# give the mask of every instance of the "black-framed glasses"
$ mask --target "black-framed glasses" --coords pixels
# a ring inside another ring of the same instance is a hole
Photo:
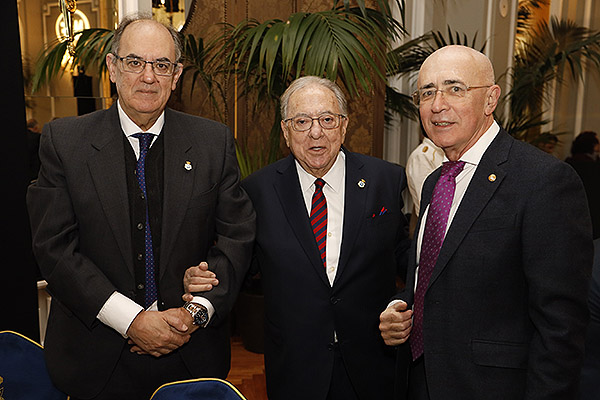
[[[145,68],[146,64],[150,64],[154,73],[160,76],[172,76],[178,65],[179,64],[171,62],[167,60],[158,60],[150,61],[137,57],[130,56],[122,57],[114,55],[122,64],[123,70],[127,72],[137,73],[138,74],[142,72]]]
[[[451,102],[465,97],[468,91],[474,89],[491,87],[493,85],[486,85],[468,86],[462,83],[453,83],[445,85],[439,89],[434,87],[424,88],[415,91],[412,95],[413,102],[416,106],[433,101],[437,93],[440,92],[445,96],[446,100]]]
[[[302,132],[310,130],[313,124],[313,120],[317,120],[319,124],[323,129],[327,129],[329,130],[338,128],[342,119],[347,117],[342,114],[333,114],[327,113],[314,118],[307,116],[303,115],[290,118],[284,120],[284,123],[291,122],[292,128],[296,131]]]

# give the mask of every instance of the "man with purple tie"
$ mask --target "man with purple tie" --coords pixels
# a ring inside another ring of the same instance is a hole
[[[469,399],[577,399],[585,330],[588,319],[587,294],[593,253],[590,218],[582,183],[568,165],[528,144],[515,140],[495,122],[493,114],[500,96],[500,87],[496,84],[492,64],[485,55],[468,47],[453,45],[439,49],[426,59],[419,72],[418,88],[413,97],[428,136],[445,154],[444,165],[429,176],[423,187],[420,217],[410,251],[406,289],[396,296],[381,316],[380,332],[387,345],[398,346],[398,399],[464,400]]]

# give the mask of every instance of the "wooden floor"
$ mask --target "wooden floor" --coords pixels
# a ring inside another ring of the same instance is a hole
[[[231,346],[232,350],[231,371],[226,379],[231,383],[245,396],[247,400],[267,400],[264,367],[264,360],[263,355],[251,352],[244,348],[241,341],[238,337],[233,337]]]

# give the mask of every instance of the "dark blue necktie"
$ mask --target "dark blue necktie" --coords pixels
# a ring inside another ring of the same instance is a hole
[[[144,132],[132,135],[139,140],[140,148],[140,154],[136,166],[136,175],[139,186],[143,193],[146,207],[145,236],[145,307],[147,308],[155,302],[157,298],[157,290],[155,281],[153,245],[149,221],[148,204],[145,175],[145,162],[146,156],[154,135],[151,133]]]

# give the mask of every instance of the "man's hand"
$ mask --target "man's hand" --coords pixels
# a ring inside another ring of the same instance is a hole
[[[189,341],[191,333],[199,328],[192,324],[192,319],[189,313],[182,308],[173,308],[165,311],[143,311],[136,316],[127,332],[129,339],[129,344],[132,344],[130,351],[140,354],[149,354],[156,357],[170,353]]]
[[[406,342],[409,338],[412,327],[412,310],[407,310],[407,304],[403,301],[399,301],[388,308],[380,314],[380,322],[379,329],[386,345],[395,346]]]
[[[194,292],[204,292],[209,291],[220,283],[213,272],[208,270],[208,264],[202,261],[199,265],[188,268],[185,273],[183,278],[184,294],[181,298],[185,301],[192,301],[193,297],[190,293]]]

